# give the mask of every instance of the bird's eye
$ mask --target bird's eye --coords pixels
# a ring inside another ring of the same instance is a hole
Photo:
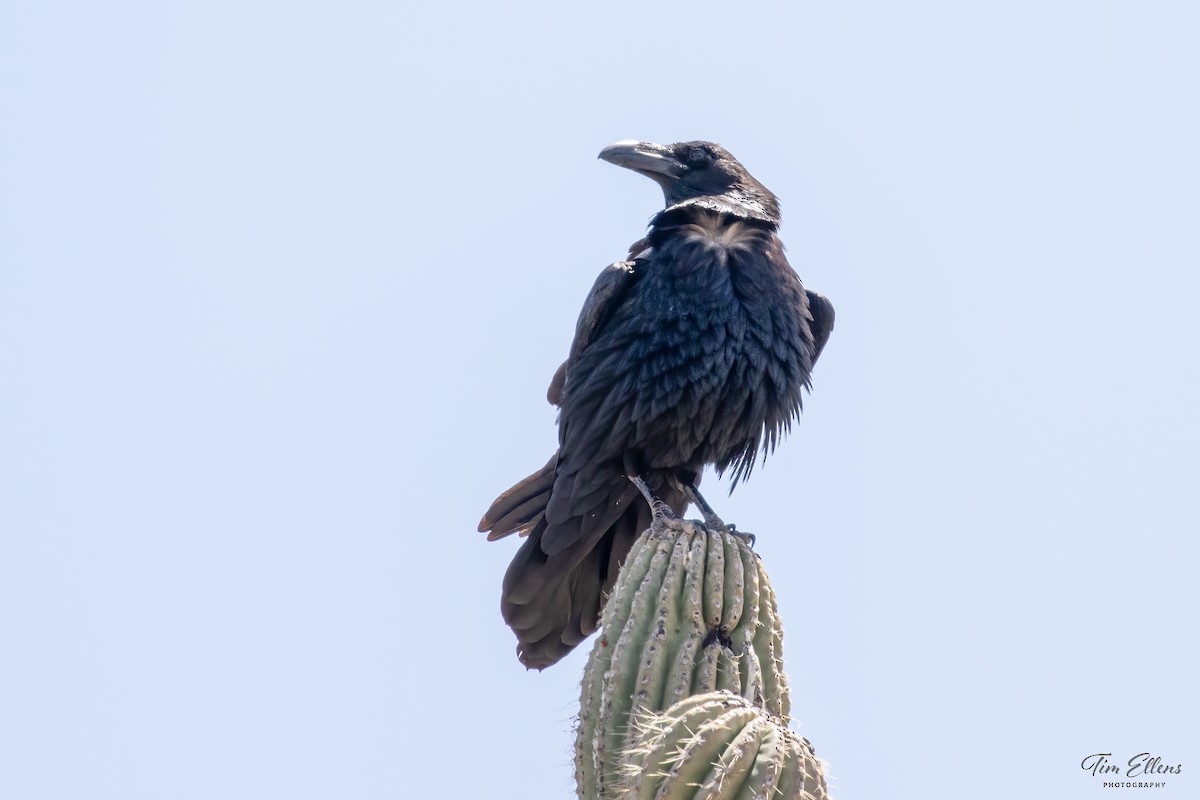
[[[708,152],[701,148],[693,148],[688,151],[687,160],[689,165],[694,167],[699,166],[703,166],[708,163],[711,157]]]

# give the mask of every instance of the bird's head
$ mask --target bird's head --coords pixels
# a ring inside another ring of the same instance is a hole
[[[777,198],[748,172],[727,150],[713,143],[696,141],[665,145],[625,139],[603,149],[598,158],[647,176],[660,185],[668,208],[694,206],[778,225],[780,221],[780,211]]]

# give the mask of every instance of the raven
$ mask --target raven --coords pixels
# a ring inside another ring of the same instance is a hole
[[[502,615],[518,638],[517,655],[526,668],[542,669],[557,662],[597,629],[601,608],[636,537],[651,524],[651,510],[629,478],[636,478],[679,515],[691,500],[703,504],[695,488],[706,465],[732,474],[734,487],[750,474],[760,452],[765,458],[801,411],[802,389],[810,388],[810,373],[834,326],[834,311],[827,298],[805,289],[786,259],[777,232],[781,216],[777,198],[721,146],[701,141],[665,145],[623,140],[604,149],[598,157],[651,178],[662,187],[666,208],[651,218],[648,236],[632,245],[628,257],[601,272],[583,306],[568,356],[551,381],[547,399],[559,408],[559,449],[544,467],[503,493],[483,516],[479,528],[492,541],[516,532],[527,536],[504,575]]]

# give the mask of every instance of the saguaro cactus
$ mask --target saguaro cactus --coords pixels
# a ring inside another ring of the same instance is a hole
[[[782,662],[782,630],[773,591],[760,561],[744,537],[717,525],[708,526],[656,512],[654,523],[635,543],[607,602],[598,636],[584,674],[576,745],[577,789],[582,800],[625,797],[630,788],[629,769],[649,769],[642,756],[652,752],[646,730],[667,730],[682,701],[722,689],[722,698],[741,697],[741,708],[762,716],[753,729],[766,736],[765,719],[777,730],[786,730],[791,701]],[[688,767],[687,774],[707,774],[712,765],[708,761]],[[689,758],[710,758],[709,748],[691,748]],[[784,734],[772,734],[770,751]],[[735,717],[720,716],[732,725]]]
[[[638,736],[622,760],[627,779],[618,796],[632,800],[708,798],[712,800],[733,800],[737,798],[825,798],[826,788],[821,769],[810,743],[789,729],[780,720],[749,701],[729,692],[719,691],[697,695],[674,704],[668,711],[635,720]]]

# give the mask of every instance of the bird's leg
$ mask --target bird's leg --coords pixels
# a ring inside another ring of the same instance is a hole
[[[710,505],[703,497],[694,483],[689,481],[681,481],[681,485],[692,501],[700,510],[704,517],[706,526],[711,529],[726,532],[747,539],[752,548],[757,540],[753,534],[737,531],[735,525],[726,523],[718,516]]]
[[[691,500],[700,510],[704,518],[707,527],[720,530],[729,530],[730,526],[726,525],[700,493],[694,483],[687,481],[681,481],[682,487]]]
[[[641,475],[629,474],[628,478],[644,497],[651,508],[654,521],[677,519],[677,517],[669,506],[655,494],[647,482]]]

